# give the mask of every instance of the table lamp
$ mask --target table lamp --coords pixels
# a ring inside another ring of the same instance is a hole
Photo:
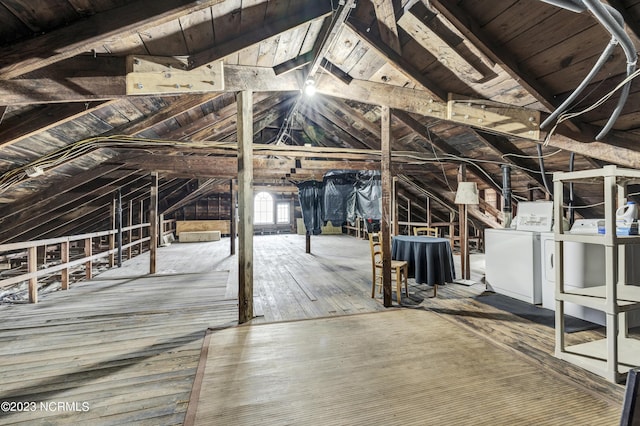
[[[462,206],[462,213],[459,222],[460,241],[461,253],[461,279],[454,280],[454,282],[466,285],[471,285],[476,282],[470,280],[470,264],[468,241],[468,230],[467,205],[471,204],[475,205],[479,204],[479,197],[477,187],[475,182],[458,182],[458,186],[455,197],[454,203]]]

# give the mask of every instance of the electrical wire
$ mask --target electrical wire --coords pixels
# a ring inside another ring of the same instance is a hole
[[[555,132],[560,124],[565,121],[570,120],[593,110],[600,106],[612,97],[617,91],[622,89],[626,84],[640,75],[640,69],[638,69],[623,80],[613,89],[591,105],[577,112],[561,114],[554,125],[547,134],[543,143],[546,147],[549,144],[551,137]]]

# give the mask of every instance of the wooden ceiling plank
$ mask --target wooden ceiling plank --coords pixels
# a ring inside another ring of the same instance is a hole
[[[329,3],[325,2],[314,2],[308,7],[304,8],[299,14],[289,15],[276,21],[260,27],[222,44],[192,55],[189,58],[189,68],[192,69],[204,66],[212,62],[223,58],[235,52],[237,52],[275,36],[282,34],[301,26],[308,26],[308,23],[320,19],[324,19],[330,12]]]
[[[103,108],[113,105],[118,101],[100,101],[90,106],[86,104],[70,103],[53,106],[47,106],[31,111],[26,114],[18,116],[11,120],[6,121],[0,130],[0,148],[6,147],[32,136],[68,122]]]
[[[0,49],[0,79],[11,79],[70,57],[88,52],[113,38],[121,38],[136,34],[147,29],[175,20],[188,13],[201,10],[222,2],[224,0],[208,0],[188,2],[176,0],[139,0],[121,7],[105,11],[89,17],[74,24],[54,30],[44,35],[4,48]]]
[[[40,204],[49,202],[53,198],[57,197],[64,193],[80,187],[92,179],[96,179],[118,169],[121,165],[102,165],[82,173],[66,179],[52,187],[38,192],[29,197],[2,207],[0,210],[0,224],[8,218],[32,207],[42,205]]]

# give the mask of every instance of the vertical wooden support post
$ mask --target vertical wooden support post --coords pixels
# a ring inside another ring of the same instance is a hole
[[[117,233],[116,237],[117,247],[117,255],[116,262],[118,267],[122,267],[122,252],[123,240],[122,242],[123,235],[122,228],[123,230],[122,200],[121,191],[122,190],[118,189],[116,199],[116,217]]]
[[[391,213],[393,228],[393,235],[399,235],[399,215],[398,204],[397,181],[397,177],[393,177],[392,181],[391,200]],[[384,156],[384,152],[382,155]]]
[[[85,263],[85,276],[87,280],[92,279],[92,262],[91,258],[92,254],[92,238],[90,237],[84,240],[84,256],[89,259]]]
[[[453,250],[455,243],[455,215],[454,211],[450,211],[449,216],[449,235],[450,243],[452,250]]]
[[[391,163],[391,142],[390,109],[388,106],[381,106],[381,175],[382,197],[382,214],[381,225],[383,256],[382,262],[383,262],[382,274],[383,282],[383,305],[386,307],[392,307],[391,292],[391,243],[389,221],[390,213],[390,201],[392,189],[392,183],[390,167]],[[398,223],[397,210],[394,219],[394,226],[397,228]],[[401,294],[397,295],[399,305],[401,301]],[[395,180],[393,186],[395,189]]]
[[[37,273],[37,247],[28,247],[27,257],[28,269],[28,273]],[[29,303],[38,303],[38,280],[37,275],[29,279],[28,287],[29,297]]]
[[[61,271],[61,289],[66,291],[69,287],[69,269],[68,265],[69,259],[69,241],[65,241],[61,243],[60,251],[61,249],[61,263],[66,266]]]
[[[426,215],[425,222],[427,223],[427,227],[431,227],[432,218],[431,211],[431,202],[430,197],[426,197],[426,206],[425,204]]]
[[[408,197],[407,199],[407,218],[408,226],[407,235],[412,235],[411,216],[411,201]]]
[[[149,245],[150,249],[150,274],[155,274],[157,266],[157,252],[158,230],[158,172],[151,172],[151,179],[150,200],[149,211],[150,235]]]
[[[293,197],[291,198],[290,199],[290,212],[290,229],[292,233],[296,233],[297,232],[297,228],[295,216],[295,202]]]
[[[128,207],[128,228],[129,226],[128,235],[128,243],[129,245],[127,249],[127,259],[131,259],[132,257],[132,246],[131,244],[133,240],[133,231],[131,227],[132,227],[133,223],[133,200],[129,200]]]
[[[139,251],[138,253],[139,255],[143,253],[143,242],[142,240],[144,236],[144,229],[141,227],[138,229],[139,243]],[[140,225],[144,224],[144,202],[142,199],[140,202],[140,213],[139,211],[140,217]]]
[[[235,212],[236,214],[235,203],[235,197],[233,179],[231,179],[230,182],[230,254],[235,256],[236,248],[236,219]]]
[[[239,250],[238,259],[239,287],[238,291],[239,305],[239,323],[249,322],[253,317],[253,203],[253,127],[253,97],[251,91],[241,91],[237,97],[237,109],[238,170],[239,224],[238,240]]]
[[[113,231],[116,229],[117,223],[117,218],[116,220],[117,212],[117,200],[115,197],[112,201],[111,212],[111,216],[112,220],[111,225],[111,231],[112,231],[109,235],[109,249],[110,253],[108,259],[109,259],[108,263],[110,268],[115,265],[115,235]]]
[[[311,252],[311,238],[310,231],[306,231],[305,240],[305,253],[310,254]]]
[[[461,268],[461,279],[470,280],[470,270],[469,266],[470,260],[469,254],[468,239],[467,204],[459,204],[459,227]],[[458,172],[458,183],[466,181],[466,164],[460,164]]]

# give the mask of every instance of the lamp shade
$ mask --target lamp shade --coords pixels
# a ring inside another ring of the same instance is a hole
[[[459,182],[454,202],[457,204],[479,204],[479,198],[478,193],[477,186],[475,182]]]

